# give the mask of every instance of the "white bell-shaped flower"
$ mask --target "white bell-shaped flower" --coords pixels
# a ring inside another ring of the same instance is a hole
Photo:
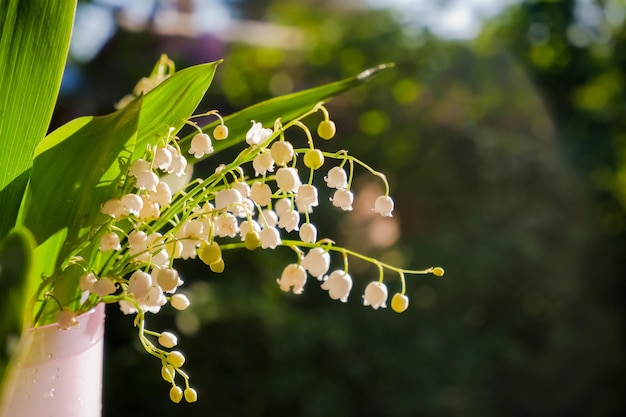
[[[264,227],[276,227],[278,224],[278,216],[275,211],[267,209],[264,209],[259,217],[259,221],[261,221],[264,225]]]
[[[394,208],[394,203],[390,196],[379,196],[375,201],[373,211],[385,217],[392,217],[392,212]]]
[[[133,230],[128,237],[128,241],[130,253],[133,255],[138,253],[143,252],[148,249],[148,238],[145,232],[136,230]]]
[[[366,306],[370,306],[375,309],[381,308],[386,308],[386,302],[388,295],[387,288],[385,284],[377,281],[374,281],[369,283],[366,287],[363,297],[365,307]]]
[[[324,179],[326,182],[329,188],[334,188],[339,189],[347,187],[347,175],[345,171],[341,168],[337,166],[330,169],[327,175]]]
[[[255,171],[255,176],[260,176],[264,175],[268,172],[274,172],[274,161],[269,151],[265,151],[258,154],[253,160],[252,164]]]
[[[197,219],[192,219],[184,222],[181,231],[182,236],[186,238],[199,239],[203,237],[204,227],[203,222]]]
[[[294,230],[298,230],[299,227],[300,215],[296,210],[290,210],[280,216],[279,220],[278,227],[283,229],[288,232],[290,232]]]
[[[146,172],[150,170],[150,164],[149,162],[145,160],[140,158],[132,162],[129,168],[129,175],[136,177],[139,173]]]
[[[271,137],[273,133],[272,129],[262,127],[261,123],[256,122],[252,121],[252,126],[246,134],[246,142],[251,146],[257,146],[262,144]]]
[[[210,154],[214,151],[211,140],[208,134],[204,133],[197,133],[192,139],[189,151],[190,154],[194,154],[195,158],[200,158],[206,154]]]
[[[306,243],[315,243],[317,239],[317,229],[313,224],[309,223],[304,223],[300,228],[299,232],[299,236],[302,241]]]
[[[237,219],[235,216],[230,213],[225,213],[216,217],[214,222],[215,228],[215,233],[220,237],[235,237],[239,231]]]
[[[296,205],[299,211],[304,213],[308,213],[312,212],[312,208],[318,205],[318,191],[316,187],[312,185],[307,184],[299,185],[297,192],[295,200]]]
[[[158,219],[160,214],[159,204],[150,200],[148,196],[142,195],[143,204],[138,216],[139,219],[145,221]]]
[[[287,292],[292,290],[294,294],[298,294],[302,293],[305,284],[307,279],[306,271],[301,265],[295,264],[290,264],[285,267],[282,273],[281,278],[277,279],[277,283],[278,283],[281,290]]]
[[[127,292],[133,294],[137,300],[141,299],[146,296],[148,292],[152,286],[152,276],[140,270],[137,270],[130,276],[128,285]]]
[[[79,286],[82,292],[83,291],[93,292],[93,286],[97,280],[97,278],[94,273],[90,272],[89,273],[82,275],[79,279]]]
[[[164,249],[162,249],[154,255],[152,256],[151,261],[152,265],[156,266],[160,268],[165,268],[170,265],[170,258],[169,253]]]
[[[189,259],[195,259],[197,253],[196,249],[200,244],[200,240],[189,239],[185,239],[180,241],[179,240],[180,246],[179,245],[180,250],[177,257],[184,260]]]
[[[96,281],[93,285],[93,292],[101,298],[114,293],[117,289],[116,285],[113,280],[107,277],[102,277]]]
[[[302,259],[301,264],[311,275],[318,278],[318,280],[322,280],[322,276],[328,271],[330,264],[330,256],[328,252],[323,250],[322,248],[317,247],[310,250]]]
[[[137,189],[142,190],[155,191],[156,187],[159,182],[158,176],[152,171],[143,171],[145,172],[138,173],[136,177],[136,183],[135,185]]]
[[[281,242],[280,234],[277,228],[273,227],[267,227],[262,229],[259,233],[259,238],[261,242],[261,247],[264,249],[270,248],[271,249],[275,249]]]
[[[170,149],[166,147],[162,147],[156,149],[153,161],[153,166],[160,170],[164,171],[168,170],[171,164],[172,160],[172,153]]]
[[[154,191],[150,191],[148,195],[150,200],[158,204],[162,207],[166,207],[171,203],[172,199],[172,195],[171,190],[169,186],[166,182],[160,182],[156,185],[156,189]]]
[[[220,210],[227,209],[232,212],[236,206],[238,206],[242,204],[243,197],[239,191],[233,188],[220,190],[215,197],[215,209]]]
[[[277,200],[273,203],[274,210],[279,217],[283,214],[291,210],[292,210],[292,203],[290,199],[286,198],[282,198]]]
[[[119,199],[112,199],[107,201],[102,205],[101,210],[102,213],[116,219],[118,219],[126,215],[126,211],[124,207]]]
[[[279,189],[286,192],[296,192],[301,183],[299,178],[297,169],[289,167],[287,168],[283,167],[278,169],[276,173],[276,182]]]
[[[236,189],[241,194],[243,198],[247,198],[251,196],[250,195],[251,189],[249,184],[245,182],[241,181],[239,181],[233,184],[232,183],[232,188]]]
[[[171,174],[174,174],[179,177],[184,175],[187,167],[187,161],[185,157],[181,155],[177,154],[172,156],[172,161],[167,172]]]
[[[272,191],[268,184],[263,183],[259,182],[254,182],[250,189],[250,198],[257,204],[262,207],[267,206],[271,201]]]
[[[140,211],[143,206],[143,201],[140,196],[130,193],[132,194],[127,194],[121,197],[120,201],[125,213],[134,215],[138,217]]]
[[[174,292],[179,285],[180,278],[177,270],[170,268],[160,269],[162,268],[155,268],[152,274],[156,276],[156,281],[161,289],[165,292]]]
[[[270,149],[272,157],[276,164],[280,166],[284,166],[293,160],[294,155],[294,151],[293,147],[291,143],[287,141],[277,141],[272,144]]]
[[[352,205],[354,198],[353,193],[346,189],[337,189],[331,199],[333,205],[340,208],[345,211],[352,211]]]
[[[352,287],[352,280],[349,274],[342,270],[336,270],[324,278],[324,282],[322,283],[321,288],[328,291],[331,299],[339,300],[345,303],[346,302],[350,291]]]
[[[144,310],[155,314],[159,312],[161,307],[167,303],[167,299],[164,294],[162,289],[157,285],[153,285],[149,290],[145,297],[138,301],[141,306]]]
[[[101,252],[105,252],[111,250],[120,250],[121,248],[119,236],[114,232],[110,232],[103,235],[100,240],[100,246],[99,248]]]

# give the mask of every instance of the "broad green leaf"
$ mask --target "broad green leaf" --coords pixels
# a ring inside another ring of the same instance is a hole
[[[29,294],[34,295],[44,276],[57,280],[60,262],[68,255],[69,245],[78,242],[86,226],[92,224],[99,215],[99,205],[114,194],[122,166],[126,165],[134,150],[142,98],[138,98],[122,110],[106,116],[79,118],[59,128],[46,137],[37,149],[30,180],[18,221],[31,231],[38,245],[35,251],[41,261],[34,265],[28,280]],[[63,305],[69,305],[70,299],[59,299]],[[59,293],[68,293],[62,288],[58,288]],[[73,285],[72,291],[76,291],[77,285]],[[26,309],[31,310],[33,306],[29,305]]]
[[[0,168],[0,238],[6,235],[14,224],[27,182],[35,148],[45,135],[49,125],[59,89],[68,49],[76,2],[71,0],[0,0]]]
[[[245,134],[251,126],[251,120],[262,123],[266,127],[272,127],[276,119],[280,118],[284,123],[295,118],[309,110],[317,103],[324,102],[337,95],[364,83],[384,70],[391,68],[394,64],[383,64],[362,72],[357,76],[317,87],[267,100],[225,117],[224,120],[229,130],[229,138],[222,141],[214,141],[213,145],[216,152],[240,143],[245,139]],[[181,152],[187,153],[194,134],[191,134],[180,140]],[[202,129],[209,133],[220,121],[215,121]]]
[[[22,317],[19,313],[25,300],[26,280],[31,263],[34,240],[28,230],[22,229],[15,229],[8,234],[4,240],[0,242],[0,318],[0,339],[2,343],[0,351],[0,381],[1,381],[8,363],[10,353],[7,344],[12,340],[16,343],[22,328]]]

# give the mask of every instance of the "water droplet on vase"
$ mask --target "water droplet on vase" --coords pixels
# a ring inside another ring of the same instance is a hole
[[[54,397],[55,392],[54,388],[51,388],[48,392],[44,397],[45,398],[50,398]]]

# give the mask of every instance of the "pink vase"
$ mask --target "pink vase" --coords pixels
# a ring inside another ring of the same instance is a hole
[[[18,355],[14,358],[12,367],[4,382],[4,390],[0,404],[0,417],[100,417],[101,410],[104,316],[104,303],[78,317],[79,326],[66,330],[60,330],[56,324],[48,325],[27,330],[22,337]]]

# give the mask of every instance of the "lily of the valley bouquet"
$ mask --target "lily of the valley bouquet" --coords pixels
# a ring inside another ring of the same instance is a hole
[[[202,64],[175,72],[173,62],[163,55],[150,75],[138,81],[134,91],[116,104],[116,111],[106,116],[77,118],[37,141],[26,170],[9,181],[4,178],[2,196],[17,203],[14,218],[5,218],[12,213],[8,200],[3,201],[3,253],[13,252],[18,256],[3,257],[2,281],[23,313],[19,322],[24,328],[56,323],[61,331],[78,325],[77,317],[100,303],[115,304],[126,314],[132,315],[144,350],[155,358],[173,402],[195,402],[198,396],[185,369],[185,355],[176,349],[177,337],[172,332],[148,328],[150,314],[158,314],[162,308],[186,309],[191,301],[178,290],[185,283],[176,266],[187,259],[198,258],[216,275],[227,269],[221,253],[232,250],[251,251],[287,247],[293,249],[293,260],[276,273],[277,290],[300,294],[311,280],[328,292],[331,299],[346,302],[354,288],[348,261],[357,257],[376,266],[380,274],[364,285],[358,297],[364,305],[377,309],[389,306],[398,313],[404,311],[410,302],[405,294],[405,274],[444,274],[440,267],[410,270],[393,266],[336,244],[330,236],[318,236],[315,224],[315,208],[329,203],[339,211],[351,211],[353,202],[352,181],[356,171],[364,171],[379,179],[384,190],[370,209],[382,216],[393,216],[394,203],[385,176],[346,150],[328,152],[323,143],[340,135],[324,103],[332,96],[364,82],[386,66],[371,69],[351,79],[270,100],[228,116],[216,110],[193,113],[209,87],[219,62]],[[7,135],[7,121],[18,123],[24,118],[5,119],[2,132],[2,159],[9,162],[23,137]],[[192,175],[193,164],[210,157],[214,170]],[[400,284],[388,301],[387,274],[397,274]],[[319,201],[318,186],[333,189],[331,201]],[[28,181],[21,195],[13,193],[16,178]],[[226,160],[221,150],[238,146],[238,152],[232,160]]]

